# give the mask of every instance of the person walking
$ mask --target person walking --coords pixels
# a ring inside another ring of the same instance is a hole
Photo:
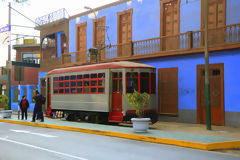
[[[22,121],[24,118],[24,114],[25,116],[25,120],[27,120],[27,110],[29,107],[29,103],[25,95],[22,97],[22,99],[19,104],[21,110],[22,116]]]
[[[39,114],[39,118],[41,119],[41,122],[44,122],[44,118],[42,110],[42,106],[43,102],[45,99],[44,95],[43,97],[37,90],[34,92],[34,96],[33,99],[35,100],[35,104],[33,114],[32,121],[30,122],[35,122],[36,115]]]

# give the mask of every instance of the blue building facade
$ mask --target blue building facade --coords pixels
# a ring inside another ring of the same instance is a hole
[[[164,25],[161,15],[164,11],[162,9],[168,10],[169,4],[161,8],[161,4],[167,3],[172,1],[158,0],[131,0],[109,6],[92,10],[92,13],[86,12],[70,17],[69,24],[69,52],[77,52],[76,46],[77,40],[77,30],[76,26],[82,23],[86,23],[86,48],[88,49],[94,47],[93,42],[94,32],[93,19],[105,17],[105,24],[108,28],[105,31],[105,45],[111,44],[114,45],[118,44],[118,13],[128,10],[132,10],[131,31],[131,42],[149,39],[153,39],[161,36],[165,36],[166,34],[161,33],[161,25]],[[159,119],[161,120],[185,122],[196,123],[200,123],[198,112],[198,90],[197,88],[198,84],[197,66],[204,65],[204,54],[203,50],[192,52],[194,54],[181,55],[181,54],[169,57],[170,56],[142,59],[137,60],[137,57],[134,61],[150,65],[156,67],[156,70],[167,68],[177,68],[178,83],[177,94],[177,114],[175,115],[161,114],[159,111]],[[240,101],[238,101],[240,85],[240,76],[237,74],[240,67],[238,61],[240,57],[240,49],[236,47],[233,49],[213,49],[210,54],[210,64],[223,64],[224,68],[223,81],[223,104],[223,123],[217,125],[235,125],[240,126]],[[178,5],[178,10],[175,12],[179,12],[178,18],[179,34],[194,32],[201,30],[202,22],[202,0],[171,0],[175,3],[171,5]],[[235,0],[226,0],[224,5],[225,7],[224,14],[225,26],[230,25],[237,24],[235,27],[231,28],[229,32],[226,31],[226,41],[232,41],[234,36],[234,42],[239,43],[240,39],[240,25],[240,9],[239,11],[240,3]],[[193,46],[197,46],[201,42],[194,41],[194,35],[193,37]],[[157,75],[157,88],[159,88],[159,78]],[[157,92],[158,96],[157,105],[159,103],[160,93]],[[188,45],[179,43],[183,48]],[[109,36],[109,42],[107,40]],[[218,4],[219,6],[223,4]]]

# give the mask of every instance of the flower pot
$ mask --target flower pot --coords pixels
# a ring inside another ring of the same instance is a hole
[[[0,111],[2,119],[3,118],[11,118],[12,112],[12,110],[2,110],[3,111]]]
[[[131,120],[133,124],[133,128],[135,132],[147,132],[149,127],[149,121],[152,119],[148,118],[131,118]]]

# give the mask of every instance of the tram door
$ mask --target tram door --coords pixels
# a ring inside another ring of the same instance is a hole
[[[123,89],[122,76],[122,72],[112,72],[112,112],[110,112],[109,119],[109,121],[114,122],[122,122],[123,118],[122,109],[122,100],[123,92],[122,94]]]

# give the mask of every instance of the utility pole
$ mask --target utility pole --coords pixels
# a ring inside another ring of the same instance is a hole
[[[205,29],[204,33],[205,39],[204,37],[205,51],[205,94],[206,110],[206,126],[207,130],[211,130],[211,111],[210,96],[210,92],[209,75],[209,57],[208,40],[208,0],[205,0],[204,11]]]
[[[9,36],[8,52],[8,59],[7,68],[8,82],[8,86],[7,84],[8,88],[8,98],[9,100],[8,109],[11,109],[11,66],[12,68],[11,61],[11,34]],[[9,7],[9,11],[8,24],[10,28],[11,26],[11,3],[10,1],[8,7]],[[11,33],[11,29],[10,32]]]

